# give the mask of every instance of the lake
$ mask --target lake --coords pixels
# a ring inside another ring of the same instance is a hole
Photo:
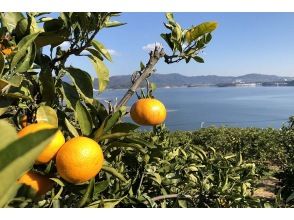
[[[167,115],[166,124],[170,130],[194,130],[201,127],[216,126],[247,127],[258,127],[262,128],[269,127],[280,128],[282,124],[287,122],[289,116],[294,115],[294,87],[225,87],[221,88],[217,87],[194,87],[192,88],[159,88],[155,91],[154,95],[165,104],[168,112]],[[110,100],[115,101],[115,98],[121,99],[126,90],[109,90],[96,97],[100,100]],[[131,105],[136,99],[134,95],[127,105]]]

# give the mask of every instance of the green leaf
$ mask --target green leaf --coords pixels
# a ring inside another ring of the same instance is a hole
[[[56,129],[48,129],[39,131],[25,136],[11,143],[5,147],[2,146],[0,150],[0,175],[1,183],[0,194],[0,198],[2,198],[13,184],[33,165],[35,160],[42,151],[50,142],[52,138],[56,132]],[[1,201],[0,208],[8,201]],[[6,126],[1,128],[1,130],[5,130]]]
[[[108,132],[118,121],[122,115],[122,112],[120,111],[116,111],[113,115],[108,118],[105,124],[104,131],[104,133]]]
[[[146,154],[147,153],[145,149],[140,145],[135,143],[128,143],[116,141],[112,142],[111,142],[109,146],[110,147],[125,148],[131,148],[136,150],[142,153],[142,154]]]
[[[77,118],[81,129],[82,133],[87,136],[91,134],[92,130],[93,124],[91,117],[88,111],[84,105],[80,102],[78,101],[76,104],[75,110],[77,114]]]
[[[106,180],[99,182],[95,184],[93,199],[98,199],[98,196],[99,194],[107,189],[109,185],[109,182]]]
[[[92,178],[90,181],[90,182],[85,193],[81,199],[80,200],[78,206],[80,208],[84,206],[90,198],[93,193],[95,185],[95,178]]]
[[[5,60],[3,55],[0,51],[0,75],[2,75],[5,65]]]
[[[0,141],[1,139],[0,146],[0,150],[2,149],[9,144],[14,141],[18,138],[17,133],[14,127],[5,120],[1,119],[3,120],[0,120]]]
[[[10,85],[14,87],[19,87],[21,84],[23,80],[23,77],[19,75],[13,75],[13,76],[6,80],[2,79],[0,79],[0,90],[2,89],[9,84]]]
[[[173,13],[168,12],[165,14],[167,19],[168,19],[168,21],[172,22],[176,22],[174,20]]]
[[[124,139],[124,141],[132,143],[136,143],[140,145],[145,146],[151,149],[156,148],[153,144],[149,142],[142,139],[136,138],[132,138],[134,137],[130,138],[128,137]]]
[[[75,127],[71,124],[67,118],[65,118],[65,124],[68,130],[74,137],[78,137],[79,135]]]
[[[22,39],[18,44],[17,47],[18,47],[18,51],[17,52],[14,56],[11,63],[11,70],[13,70],[16,66],[22,59],[27,53],[28,48],[30,47],[36,38],[39,34],[38,31],[37,33],[31,34],[23,38]]]
[[[117,201],[109,202],[104,202],[104,208],[113,208],[117,205],[125,198],[127,197],[125,196],[121,198],[116,200]]]
[[[1,21],[2,27],[6,27],[11,34],[13,30],[14,30],[17,24],[21,19],[25,18],[23,14],[19,12],[1,12]]]
[[[72,67],[70,67],[65,69],[70,75],[74,83],[74,84],[79,91],[83,93],[82,94],[89,98],[93,98],[93,85],[91,77],[88,73],[80,69]]]
[[[36,116],[36,120],[39,122],[46,122],[54,126],[54,127],[58,127],[58,120],[57,115],[55,110],[48,106],[41,106],[37,109]]]
[[[68,39],[69,35],[69,33],[66,29],[62,29],[62,30],[50,32],[44,32],[40,33],[38,37],[37,37],[35,41],[37,48],[40,48],[45,46],[50,45],[53,47],[59,45]]]
[[[31,67],[34,62],[36,55],[36,46],[34,42],[28,47],[27,52],[23,59],[17,65],[15,71],[20,73],[25,72]]]
[[[63,93],[65,98],[66,104],[67,106],[73,110],[75,110],[76,104],[79,100],[79,95],[74,86],[71,85],[65,82],[62,82]]]
[[[165,41],[167,43],[171,50],[174,50],[175,47],[173,42],[171,40],[171,33],[167,34],[166,32],[166,34],[162,34],[160,35]]]
[[[209,33],[213,31],[217,28],[217,22],[205,22],[195,27],[190,28],[186,33],[185,36],[185,40],[189,45],[192,41],[196,40],[199,37],[205,34]]]
[[[43,67],[45,68],[42,68],[39,75],[39,79],[41,86],[40,88],[42,96],[42,101],[44,101],[47,105],[51,105],[53,101],[55,98],[55,89],[54,80],[52,76],[52,73],[48,67]]]
[[[65,185],[62,180],[61,180],[57,178],[49,178],[60,186],[62,187],[66,186]]]
[[[198,56],[193,56],[195,57],[192,57],[195,61],[200,63],[204,63],[204,59]]]
[[[125,137],[130,135],[132,134],[128,133],[118,132],[119,133],[114,133],[102,135],[98,140],[99,141],[101,141],[107,139],[111,139]]]
[[[43,27],[46,32],[48,32],[59,31],[61,28],[62,30],[62,28],[64,24],[63,20],[59,19],[51,19],[49,20],[45,22],[44,21],[44,25]]]
[[[96,72],[99,82],[99,91],[102,92],[105,90],[109,82],[109,71],[103,62],[99,59],[95,57],[91,56],[89,56],[92,63]]]
[[[114,126],[111,131],[112,133],[121,132],[128,132],[133,131],[140,127],[141,126],[136,125],[136,124],[124,122],[125,123],[119,123]]]
[[[116,27],[119,26],[127,24],[128,23],[124,23],[117,21],[106,21],[104,24],[106,28]]]
[[[114,168],[109,166],[103,165],[102,170],[108,173],[109,173],[114,176],[120,180],[124,182],[128,182],[127,181],[124,176],[120,173]]]
[[[103,44],[96,40],[92,40],[91,45],[103,55],[104,57],[110,61],[112,61],[112,60],[111,56],[109,52],[105,46]]]
[[[90,52],[92,55],[98,59],[103,60],[103,58],[99,51],[95,50],[97,49],[90,48],[85,49]]]
[[[25,18],[20,20],[17,24],[15,29],[16,37],[18,40],[22,39],[25,35],[32,34],[38,32],[40,30],[36,21],[34,17],[30,16],[32,17]]]

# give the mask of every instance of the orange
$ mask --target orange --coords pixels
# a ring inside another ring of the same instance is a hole
[[[104,161],[103,152],[99,144],[93,140],[89,138],[85,137],[75,137],[65,143],[58,152],[56,158],[56,164],[57,170],[60,176],[68,182],[76,184],[85,182],[89,180],[97,175],[101,169]]]
[[[3,49],[1,52],[5,55],[10,55],[12,53],[12,49],[10,48],[5,48],[7,49]]]
[[[40,196],[44,194],[53,188],[54,184],[54,182],[47,177],[39,174],[32,171],[29,171],[21,177],[18,181],[18,183],[21,183],[27,185],[31,187],[37,192],[37,196]]]
[[[142,98],[144,99],[140,99],[133,104],[130,111],[130,115],[133,121],[140,125],[158,125],[162,123],[163,123],[166,118],[166,109],[165,107],[159,100],[150,98]]]
[[[43,164],[47,163],[55,157],[57,153],[61,146],[65,143],[65,139],[61,131],[59,129],[51,141],[44,149],[41,153],[36,160],[37,165],[38,164]],[[48,123],[44,122],[38,122],[40,123],[31,124],[27,126],[20,131],[18,132],[18,136],[21,137],[41,130],[46,129],[54,128],[54,126]]]

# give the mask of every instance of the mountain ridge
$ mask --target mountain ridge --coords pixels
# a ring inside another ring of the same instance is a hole
[[[285,82],[294,80],[294,77],[282,76],[261,74],[259,73],[251,73],[238,76],[228,76],[208,75],[186,76],[179,73],[171,73],[165,74],[155,73],[150,77],[150,81],[156,83],[157,87],[188,87],[199,86],[224,84],[241,83],[262,83],[281,82]],[[118,89],[129,88],[131,84],[131,75],[119,75],[115,76],[111,76],[108,88],[113,89]],[[94,79],[94,88],[97,88],[98,84],[98,79]]]

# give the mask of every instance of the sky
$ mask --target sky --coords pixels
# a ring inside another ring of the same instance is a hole
[[[188,28],[193,25],[208,21],[214,21],[218,22],[219,26],[213,33],[213,38],[201,55],[206,61],[202,64],[191,61],[188,65],[184,62],[172,64],[167,64],[162,61],[156,66],[157,72],[162,74],[173,73],[178,73],[189,76],[196,75],[212,75],[237,76],[251,73],[272,74],[283,76],[294,76],[294,13],[268,13],[264,12],[254,13],[223,13],[225,12],[211,13],[196,12],[194,13],[182,12],[180,13],[174,13],[175,20],[184,28]],[[162,43],[167,53],[171,53],[168,47],[159,35],[168,31],[163,24],[166,20],[164,13],[140,13],[123,13],[118,17],[114,17],[115,20],[128,23],[123,26],[103,30],[97,35],[96,39],[103,43],[110,51],[113,56],[113,62],[105,62],[110,70],[110,76],[130,74],[139,69],[140,60],[145,64],[148,60],[148,47],[156,42]],[[84,69],[95,77],[95,72],[90,62],[85,58],[78,57],[70,60],[70,64]]]

